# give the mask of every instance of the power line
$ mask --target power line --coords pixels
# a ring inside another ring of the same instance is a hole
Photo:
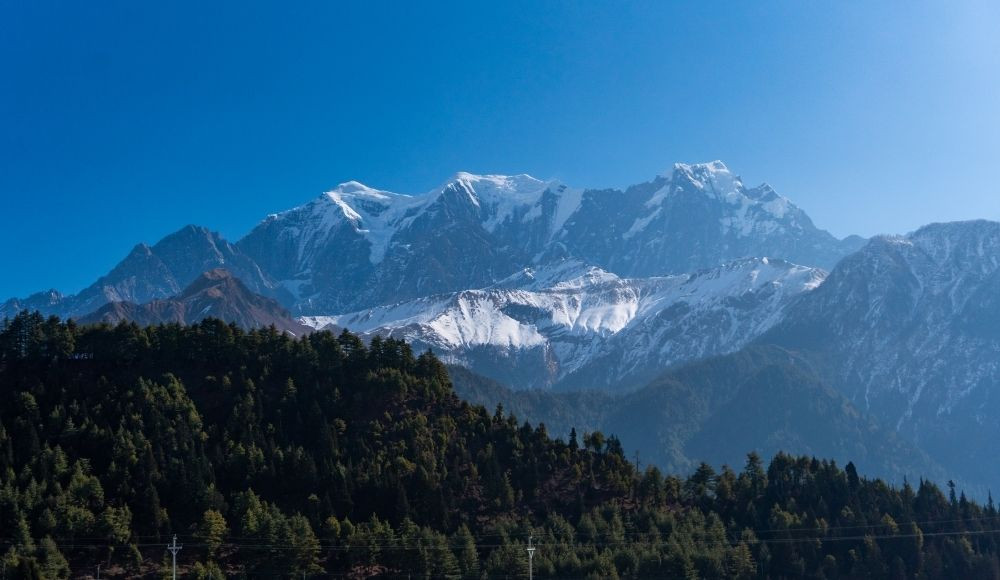
[[[702,537],[689,533],[673,532],[666,540],[648,541],[607,541],[578,543],[574,542],[547,542],[538,546],[573,548],[633,546],[669,546],[669,539],[675,537],[692,540],[703,545],[732,545],[741,543],[754,544],[781,544],[817,541],[824,542],[894,539],[925,537],[937,537],[1000,534],[1000,529],[995,530],[960,530],[933,532],[882,534],[868,534],[848,536],[813,536],[789,538],[762,538],[720,541],[714,538]],[[387,550],[451,550],[463,547],[466,544],[448,543],[419,543],[415,544],[367,542],[355,543],[319,544],[318,549],[346,551],[358,549]],[[303,546],[290,543],[262,543],[256,544],[227,542],[220,545],[227,548],[271,550],[302,550]],[[113,544],[56,544],[57,548],[78,549],[99,549],[109,547]],[[517,543],[474,543],[477,549],[492,549],[522,545]],[[149,548],[163,546],[155,543],[134,544],[138,548]],[[210,544],[184,544],[188,547],[208,547]],[[183,546],[177,544],[176,548],[179,552]],[[0,542],[6,545],[15,545],[10,542]],[[168,550],[172,550],[172,546],[168,544]]]
[[[749,528],[753,533],[758,535],[768,533],[793,533],[806,531],[819,532],[835,530],[843,530],[887,527],[883,522],[842,526],[828,526],[781,528]],[[908,526],[914,524],[920,527],[957,523],[986,523],[995,521],[1000,523],[1000,514],[993,516],[982,516],[944,520],[907,520],[895,522],[898,527]],[[47,537],[55,541],[80,545],[75,541],[105,540],[105,537],[90,536],[78,537],[71,539]],[[474,539],[511,537],[517,535],[509,533],[476,533]],[[240,540],[258,540],[252,536],[227,536],[236,544]],[[130,537],[137,539],[158,539],[163,536],[151,534],[147,535],[134,535]],[[626,531],[621,535],[628,536],[642,536],[650,533],[639,531]],[[0,538],[0,544],[13,544],[12,538]],[[173,535],[179,539],[195,539],[194,535]],[[46,538],[32,538],[33,543]],[[189,543],[190,546],[200,546],[206,544]],[[99,546],[111,546],[116,544],[106,543]],[[148,543],[143,545],[162,545],[158,543]],[[329,540],[317,539],[322,543]],[[579,532],[573,532],[579,537]]]

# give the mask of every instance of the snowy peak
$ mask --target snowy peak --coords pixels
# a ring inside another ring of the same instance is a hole
[[[621,218],[615,225],[621,241],[617,243],[591,242],[601,254],[583,256],[614,272],[642,276],[683,272],[710,267],[744,256],[776,256],[798,263],[827,268],[861,245],[858,240],[840,240],[815,226],[805,213],[766,184],[750,189],[720,161],[697,164],[676,164],[669,177],[660,176],[651,182],[630,188],[629,193],[644,200],[639,204],[622,199],[623,212],[613,202],[595,205],[594,211],[615,219],[617,210]],[[588,222],[588,228],[597,227],[596,219]]]
[[[432,192],[441,191],[449,187],[462,188],[472,193],[479,199],[491,201],[504,198],[512,198],[527,202],[534,200],[542,192],[556,182],[553,181],[543,181],[526,174],[520,174],[511,176],[503,175],[479,175],[466,172],[457,172],[444,184]]]
[[[707,194],[713,194],[720,198],[743,189],[743,185],[741,179],[733,174],[722,161],[716,160],[711,162],[694,164],[676,163],[670,178],[671,182],[678,185],[682,182],[686,182],[703,191]]]
[[[661,174],[666,177],[670,177],[678,173],[686,174],[691,176],[695,175],[720,174],[731,175],[729,168],[720,159],[708,162],[700,163],[686,163],[680,162],[674,163],[669,173]]]
[[[438,197],[451,193],[458,194],[478,209],[483,228],[492,233],[504,222],[517,216],[523,221],[529,221],[542,215],[541,203],[543,195],[547,192],[563,193],[567,188],[556,180],[543,181],[526,174],[511,175],[478,175],[465,172],[457,172],[449,181],[429,193],[430,197]]]
[[[342,194],[358,196],[364,196],[378,198],[383,198],[389,195],[394,195],[387,192],[373,188],[355,180],[351,180],[340,184],[333,190],[330,193]]]
[[[698,192],[736,207],[735,211],[743,216],[749,213],[760,213],[776,219],[784,218],[790,211],[798,209],[786,198],[781,196],[767,183],[749,189],[745,187],[740,177],[735,175],[719,160],[706,163],[692,164],[677,163],[666,185],[653,196],[646,206],[656,206],[670,195]]]

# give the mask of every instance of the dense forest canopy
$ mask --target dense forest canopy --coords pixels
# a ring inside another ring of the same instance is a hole
[[[180,544],[179,567],[189,577],[312,575],[436,578],[521,577],[527,573],[526,542],[533,535],[535,577],[878,578],[1000,577],[997,512],[991,499],[982,507],[951,486],[946,493],[928,480],[894,487],[828,461],[778,454],[767,465],[753,453],[738,471],[703,464],[686,479],[630,464],[618,439],[596,432],[552,439],[543,425],[521,424],[510,414],[464,403],[454,395],[446,369],[430,352],[416,356],[403,341],[376,339],[366,345],[353,334],[321,332],[297,339],[271,329],[248,332],[214,319],[190,326],[85,326],[25,313],[3,323],[0,340],[0,568],[11,577],[63,578],[85,576],[102,566],[102,577],[156,577],[170,571],[166,544],[175,534]]]

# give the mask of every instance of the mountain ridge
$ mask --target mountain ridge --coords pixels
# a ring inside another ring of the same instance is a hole
[[[218,233],[201,226],[187,225],[163,238],[153,245],[137,243],[126,256],[107,273],[75,295],[66,295],[53,291],[34,294],[23,300],[10,299],[0,305],[0,317],[10,317],[22,310],[35,310],[64,317],[77,317],[89,314],[106,304],[114,302],[131,302],[140,304],[159,299],[168,299],[179,293],[203,272],[219,267],[224,267],[240,278],[243,283],[254,292],[280,299],[287,299],[287,292],[258,267],[256,263]]]
[[[349,181],[299,206],[267,217],[234,244],[202,226],[187,226],[151,245],[139,243],[117,266],[75,296],[46,291],[0,303],[0,316],[9,317],[24,309],[65,316],[82,316],[111,301],[145,302],[175,295],[201,272],[220,266],[234,272],[252,291],[275,298],[298,315],[337,314],[443,292],[452,292],[489,286],[525,268],[562,258],[573,258],[629,278],[685,273],[749,256],[771,256],[826,269],[858,246],[860,238],[837,239],[814,226],[806,214],[765,185],[750,189],[720,161],[705,164],[677,164],[669,175],[620,190],[573,189],[555,180],[539,180],[527,175],[477,175],[461,172],[430,192],[417,196],[392,193]]]
[[[556,181],[542,181],[526,175],[506,176],[459,173],[443,185],[419,196],[390,193],[350,181],[304,205],[267,218],[237,244],[298,294],[294,311],[307,315],[341,313],[429,295],[484,287],[528,267],[568,256],[626,277],[643,277],[689,272],[748,256],[772,256],[812,266],[828,267],[858,246],[858,238],[839,240],[814,226],[806,214],[767,185],[749,189],[720,161],[704,164],[676,164],[671,174],[621,190],[574,189]]]
[[[1000,300],[1000,223],[979,220],[928,225],[907,235],[879,237],[835,267],[821,287],[793,304],[784,320],[758,339],[760,344],[772,344],[795,350],[815,364],[827,381],[857,405],[917,443],[951,469],[970,478],[997,482],[1000,471],[980,459],[1000,433],[1000,403],[994,391],[1000,383]]]
[[[249,330],[271,326],[298,337],[311,331],[298,322],[275,300],[254,293],[229,271],[222,268],[217,268],[202,273],[177,295],[164,299],[156,299],[140,305],[129,301],[110,302],[93,312],[76,320],[81,324],[133,322],[143,325],[149,325],[169,323],[193,324],[208,318],[216,318]]]
[[[333,317],[302,317],[304,324],[316,328],[348,328],[366,338],[378,335],[405,339],[421,348],[432,348],[447,362],[467,366],[495,379],[524,388],[541,387],[616,389],[626,381],[638,386],[671,365],[736,350],[777,322],[785,305],[797,294],[816,288],[826,272],[777,260],[747,258],[690,274],[630,280],[571,259],[524,271],[486,288],[431,296]]]

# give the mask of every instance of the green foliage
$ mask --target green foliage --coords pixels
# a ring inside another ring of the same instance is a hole
[[[185,546],[178,557],[184,574],[197,578],[322,574],[427,578],[477,578],[527,573],[526,540],[534,535],[536,577],[585,578],[1000,577],[997,512],[991,501],[984,508],[953,489],[947,495],[929,481],[895,488],[828,461],[778,454],[767,464],[752,453],[741,471],[702,464],[684,480],[648,466],[641,474],[628,462],[619,438],[592,431],[566,442],[550,438],[545,427],[519,423],[510,413],[462,403],[453,393],[445,367],[429,353],[415,356],[404,342],[383,338],[366,345],[353,335],[320,332],[296,340],[272,329],[247,332],[211,319],[193,326],[79,326],[24,313],[0,328],[0,453],[0,527],[3,531],[2,567],[15,577],[68,578],[101,559],[105,570],[169,572],[163,548],[174,533]]]
[[[196,562],[191,569],[191,577],[197,580],[223,580],[227,577],[225,575],[217,563],[211,561],[206,563],[200,562]]]
[[[209,509],[204,512],[195,537],[204,544],[207,551],[211,556],[214,556],[222,544],[228,532],[228,527],[225,519],[221,512],[213,509]]]

